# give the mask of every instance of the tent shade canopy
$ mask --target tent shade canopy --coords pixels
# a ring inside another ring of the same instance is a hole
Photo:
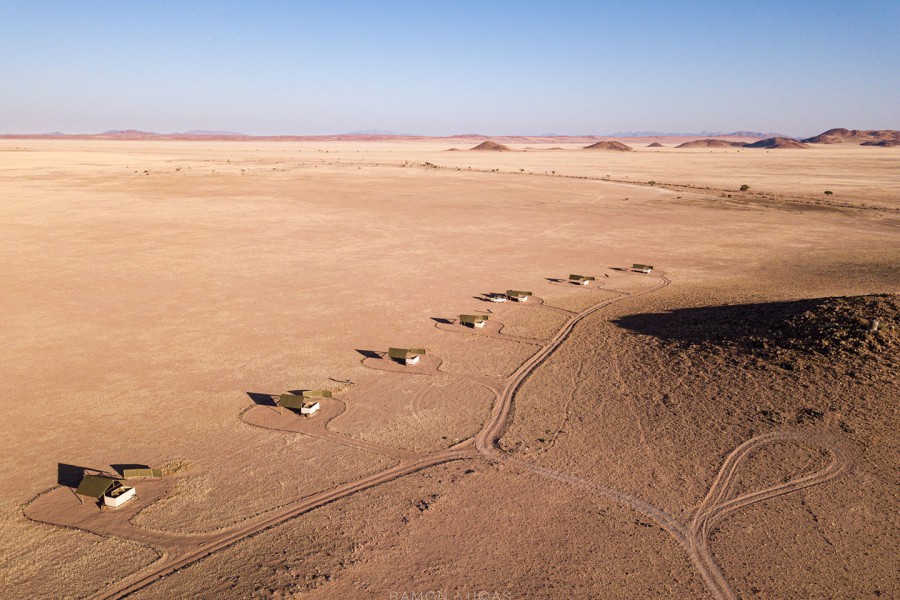
[[[533,295],[531,291],[511,290],[507,290],[506,294],[510,297],[525,297]]]
[[[111,488],[120,486],[123,479],[104,475],[85,475],[81,482],[76,490],[76,494],[99,499],[105,495]]]
[[[293,409],[300,409],[307,401],[302,395],[288,394],[281,394],[278,403],[279,406]]]
[[[632,269],[637,270],[652,270],[653,266],[652,265],[640,264],[633,264]]]
[[[471,324],[480,323],[489,320],[489,316],[485,315],[460,314],[459,317],[460,323],[467,324]]]
[[[572,281],[579,281],[577,282],[586,281],[594,281],[596,278],[593,276],[587,276],[575,274],[570,274],[568,278]]]
[[[389,358],[393,359],[402,360],[413,358],[417,356],[425,354],[425,349],[421,348],[395,348],[391,347],[388,352]]]
[[[124,469],[122,473],[125,479],[143,477],[162,478],[163,474],[161,469],[145,468],[133,468],[129,469]]]
[[[301,409],[306,405],[311,403],[311,398],[333,398],[332,391],[328,390],[305,390],[298,394],[293,394],[289,393],[281,394],[277,403],[279,407],[294,409]]]

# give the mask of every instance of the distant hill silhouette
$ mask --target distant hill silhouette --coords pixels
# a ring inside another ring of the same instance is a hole
[[[784,134],[772,132],[767,133],[750,131],[737,131],[721,135],[732,137],[754,137],[762,139],[770,138],[775,137],[790,137]]]
[[[505,145],[490,141],[485,141],[470,149],[476,151],[511,151],[511,148]]]
[[[650,144],[649,143],[647,147],[654,148],[664,147],[663,145],[658,142],[654,142]]]
[[[785,149],[803,149],[808,147],[807,145],[792,138],[782,137],[775,137],[744,145],[743,147],[748,148]]]
[[[180,135],[193,136],[216,136],[239,137],[244,137],[245,133],[223,130],[190,130]]]
[[[623,131],[605,134],[599,134],[600,137],[620,138],[625,137],[746,137],[762,139],[763,138],[784,136],[784,134],[771,132],[767,133],[762,132],[748,131],[720,132],[703,130],[698,132],[673,132],[651,131]]]
[[[825,144],[848,143],[862,144],[868,142],[880,142],[884,141],[891,142],[900,142],[900,131],[894,130],[852,130],[841,128],[835,128],[824,132],[816,136],[801,141],[808,143],[820,143]],[[867,144],[870,145],[882,145],[880,144]]]
[[[633,151],[633,148],[623,143],[616,141],[601,141],[584,147],[583,149],[594,150],[602,150],[625,151]]]
[[[686,142],[675,147],[678,148],[696,148],[700,147],[713,148],[723,148],[740,147],[744,146],[744,142],[731,142],[726,140],[716,139],[703,139],[701,140],[697,140]]]

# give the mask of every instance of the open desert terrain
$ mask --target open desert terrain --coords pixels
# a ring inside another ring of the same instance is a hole
[[[4,343],[0,349],[0,460],[0,598],[752,598],[898,598],[898,381],[900,342],[900,148],[811,143],[806,148],[676,147],[683,139],[620,140],[635,150],[583,149],[588,143],[567,139],[498,139],[509,151],[469,151],[479,140],[129,140],[0,138],[0,310]],[[136,480],[137,498],[119,509],[101,509],[73,494],[72,472],[114,470],[122,464],[163,468],[160,480]],[[304,418],[274,405],[279,394],[330,389],[317,416]],[[389,347],[426,349],[418,365],[406,367],[384,358]],[[489,303],[487,296],[509,290],[532,291],[528,302]],[[482,330],[460,326],[462,313],[490,316]],[[596,276],[586,287],[568,283],[569,274]],[[635,263],[654,265],[649,275],[629,269]]]

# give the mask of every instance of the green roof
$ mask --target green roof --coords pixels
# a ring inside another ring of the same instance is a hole
[[[633,264],[632,269],[653,269],[652,265],[638,264]]]
[[[506,295],[512,297],[516,297],[531,296],[533,295],[531,291],[509,290],[507,290]]]
[[[162,476],[162,469],[152,469],[144,467],[146,468],[132,469],[124,469],[122,472],[122,476],[126,479],[130,479],[133,477],[154,477],[159,480]]]
[[[281,394],[277,403],[278,406],[294,409],[298,409],[308,404],[315,402],[314,398],[333,398],[331,390],[305,390],[298,395],[289,393]]]
[[[123,479],[104,475],[85,475],[81,482],[76,490],[76,494],[95,498],[99,499],[112,487],[117,483],[121,483]]]
[[[462,314],[458,316],[461,323],[477,323],[489,320],[489,316],[485,315],[480,315]]]
[[[388,354],[391,359],[406,359],[425,354],[425,349],[421,348],[389,348]]]
[[[570,274],[568,279],[575,281],[594,281],[596,277],[592,276],[586,276],[574,274]]]
[[[278,403],[279,406],[293,409],[300,409],[307,401],[302,395],[288,394],[281,394]]]
[[[162,478],[163,474],[161,469],[142,468],[123,469],[123,475],[126,479],[130,478],[145,477]]]

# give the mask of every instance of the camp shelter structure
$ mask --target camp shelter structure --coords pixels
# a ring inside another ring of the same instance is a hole
[[[638,264],[636,263],[632,265],[632,271],[648,274],[653,270],[653,266],[644,264]]]
[[[388,356],[392,360],[408,366],[417,364],[421,355],[425,355],[425,349],[419,348],[392,348],[389,348]]]
[[[587,276],[575,274],[569,274],[569,281],[576,284],[581,285],[588,285],[589,281],[594,281],[596,278],[593,276]]]
[[[462,325],[474,328],[483,328],[486,322],[490,317],[486,315],[462,314],[459,317],[459,321]]]
[[[498,303],[505,302],[509,299],[505,294],[497,293],[491,293],[486,295],[487,301]]]
[[[122,471],[123,477],[127,479],[136,478],[143,478],[147,477],[158,478],[162,478],[163,474],[161,469],[156,469],[145,467],[141,467],[137,468],[127,468]]]
[[[511,300],[518,302],[525,302],[533,295],[531,291],[511,290],[507,290],[506,295]]]
[[[117,508],[135,497],[137,492],[134,487],[125,486],[122,478],[105,475],[98,475],[90,474],[84,476],[75,492],[79,496],[91,497],[103,502],[103,505]]]
[[[289,393],[283,394],[279,397],[278,405],[281,409],[286,408],[299,411],[303,415],[310,416],[316,413],[321,407],[318,398],[332,398],[332,392],[328,390],[307,390],[298,395]]]

